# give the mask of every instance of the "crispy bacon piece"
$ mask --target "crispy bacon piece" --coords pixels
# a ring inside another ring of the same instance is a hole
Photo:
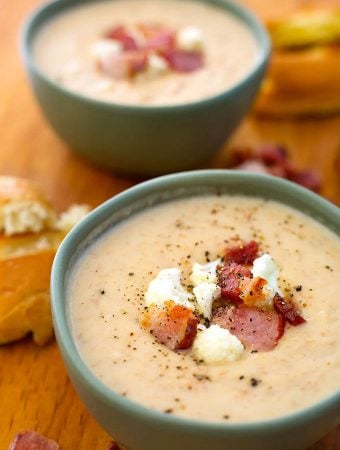
[[[316,172],[312,170],[300,170],[289,160],[288,153],[285,148],[279,145],[272,144],[270,145],[266,145],[256,148],[237,148],[233,151],[230,162],[230,167],[243,170],[259,173],[264,173],[288,179],[318,193],[322,186],[322,181],[320,175]]]
[[[238,264],[252,264],[254,260],[258,257],[258,244],[253,239],[247,243],[240,242],[239,245],[227,248],[225,252],[225,259],[228,261],[233,261]]]
[[[236,304],[242,302],[242,299],[240,298],[241,290],[241,283],[251,280],[251,273],[249,269],[233,261],[229,261],[225,265],[218,267],[217,273],[218,275],[218,280],[217,284],[221,289],[221,296],[223,299],[227,299]]]
[[[267,312],[255,307],[251,307],[244,305],[239,306],[225,307],[219,307],[212,317],[212,322],[220,326],[229,330],[231,334],[235,335],[246,347],[252,350],[262,351],[266,351],[270,350],[276,346],[279,340],[284,335],[285,321],[283,316],[275,311]]]
[[[174,48],[176,43],[175,40],[175,34],[173,31],[163,27],[163,26],[156,24],[150,24],[140,23],[137,27],[139,31],[144,37],[146,42],[145,47],[148,50],[154,51],[162,54]]]
[[[151,50],[159,53],[163,55],[164,54],[171,51],[175,46],[175,36],[173,32],[165,30],[162,30],[149,39],[147,40],[146,47],[149,50]]]
[[[137,50],[138,46],[136,41],[128,32],[124,26],[115,26],[107,31],[104,35],[105,38],[119,41],[121,43],[124,50]]]
[[[290,325],[295,326],[299,325],[306,322],[306,321],[302,316],[293,303],[282,298],[280,295],[276,294],[273,300],[274,309],[279,313],[282,314],[285,319]]]
[[[279,145],[269,144],[261,147],[255,150],[255,157],[260,160],[264,162],[267,166],[278,165],[283,164],[284,165],[288,158],[288,155],[286,149]]]
[[[192,51],[186,51],[174,49],[162,54],[167,61],[170,67],[177,72],[181,72],[185,73],[192,72],[200,68],[204,65],[204,60],[202,52]]]
[[[14,439],[10,445],[9,450],[59,450],[59,446],[56,442],[45,437],[33,431],[26,431],[28,432],[23,432],[16,435]]]
[[[172,301],[168,301],[162,306],[151,305],[142,315],[140,319],[140,323],[144,328],[149,329],[151,334],[162,344],[166,345],[170,350],[179,350],[189,348],[192,344],[197,333],[198,320],[191,309],[177,304]]]
[[[144,36],[145,40],[148,40],[152,38],[164,30],[164,27],[158,23],[149,23],[141,22],[136,25],[139,32]]]
[[[147,56],[145,52],[143,51],[131,51],[125,54],[124,55],[124,61],[128,69],[128,72],[129,76],[132,76],[139,72],[143,71],[146,68],[147,64]]]
[[[322,183],[320,175],[314,171],[310,170],[301,171],[295,170],[296,171],[292,171],[288,172],[287,178],[292,181],[301,185],[315,192],[320,192],[322,185]]]
[[[244,303],[249,306],[256,306],[262,309],[267,309],[272,308],[272,303],[268,302],[269,292],[263,288],[269,283],[264,278],[256,277],[246,281],[242,281],[240,285],[241,292],[240,297]]]

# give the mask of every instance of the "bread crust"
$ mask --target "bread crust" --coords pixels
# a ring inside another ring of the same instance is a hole
[[[328,47],[313,47],[294,51],[284,50],[279,50],[273,53],[266,79],[254,107],[255,112],[260,115],[279,116],[309,115],[318,116],[340,112],[340,46],[330,46]]]
[[[61,224],[57,223],[54,209],[37,185],[31,181],[14,177],[0,176],[0,345],[21,339],[31,332],[34,342],[40,345],[46,344],[53,335],[53,329],[50,308],[50,276],[53,260],[57,249],[62,240],[74,223],[81,219],[88,211],[88,207],[76,205],[71,208]],[[62,228],[65,221],[67,228]],[[62,226],[60,230],[56,230],[58,226]]]
[[[254,107],[255,113],[265,116],[281,117],[290,116],[321,116],[338,113],[340,109],[340,12],[339,8],[331,8],[326,9],[320,6],[312,9],[299,9],[279,18],[268,20],[266,24],[271,36],[274,48],[266,78]]]
[[[0,260],[0,344],[11,342],[22,338],[32,331],[33,340],[38,344],[43,345],[53,336],[53,331],[49,301],[49,294],[50,274],[52,265],[56,250],[51,248],[33,253],[10,257]]]

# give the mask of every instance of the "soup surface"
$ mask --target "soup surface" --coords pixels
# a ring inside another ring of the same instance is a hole
[[[33,51],[37,64],[48,76],[67,88],[87,96],[114,103],[152,105],[164,105],[190,102],[211,96],[233,85],[245,76],[254,66],[258,57],[258,47],[254,36],[241,21],[224,10],[201,2],[168,0],[157,1],[147,0],[109,0],[96,2],[76,7],[58,15],[43,26],[35,39]],[[100,71],[91,50],[106,30],[113,26],[133,26],[139,23],[159,24],[175,31],[185,27],[194,27],[202,33],[204,56],[204,65],[198,70],[188,73],[169,71],[163,74],[142,74],[131,78],[115,79]]]
[[[271,201],[253,198],[209,195],[171,201],[139,213],[109,230],[98,240],[91,245],[74,266],[67,292],[70,324],[80,354],[93,373],[113,390],[139,403],[165,412],[196,419],[216,421],[251,421],[277,417],[311,405],[339,389],[340,371],[340,304],[338,300],[338,275],[340,271],[340,243],[337,236],[312,219],[290,208]],[[175,352],[160,344],[139,325],[139,318],[145,307],[144,294],[150,282],[162,268],[181,267],[183,285],[189,285],[189,272],[193,262],[203,263],[220,255],[228,240],[236,235],[246,240],[256,239],[262,252],[269,252],[279,267],[279,286],[283,291],[289,286],[294,294],[294,300],[307,322],[296,327],[286,326],[286,332],[273,350],[262,352],[245,351],[238,360],[221,364],[203,364],[194,360],[186,350]]]

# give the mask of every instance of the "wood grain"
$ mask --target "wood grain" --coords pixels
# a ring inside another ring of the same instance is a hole
[[[94,167],[72,153],[47,125],[32,96],[24,75],[18,52],[18,31],[26,15],[39,2],[35,0],[0,0],[0,28],[3,36],[0,42],[1,77],[0,90],[0,128],[1,134],[0,157],[0,173],[24,176],[38,181],[60,211],[73,202],[86,202],[94,206],[140,180],[110,174]],[[21,430],[34,429],[58,441],[62,450],[104,450],[110,439],[86,411],[76,395],[68,379],[55,342],[43,348],[38,348],[27,339],[22,342],[0,348],[0,450],[6,450],[14,435]],[[334,170],[334,162],[337,150],[340,146],[340,117],[325,120],[291,121],[260,121],[250,118],[241,126],[231,141],[232,145],[251,145],[267,142],[281,142],[289,147],[292,159],[301,167],[314,167],[322,172],[324,179],[323,194],[340,201],[339,181]],[[312,3],[307,1],[289,0],[278,2],[267,0],[243,0],[261,15],[276,14],[300,4]],[[340,434],[339,429],[331,433],[318,444],[312,450],[340,450]],[[214,160],[211,166],[224,167],[226,159],[227,145]],[[324,1],[325,5],[337,2]]]

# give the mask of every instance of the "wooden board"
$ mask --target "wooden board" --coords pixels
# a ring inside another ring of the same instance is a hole
[[[37,180],[60,211],[74,202],[86,202],[94,206],[118,192],[130,186],[140,180],[114,175],[95,168],[72,153],[55,135],[43,118],[31,94],[23,72],[18,52],[18,31],[26,15],[39,2],[35,0],[0,0],[0,26],[2,38],[0,42],[1,75],[0,92],[0,130],[1,134],[0,157],[0,173],[23,176]],[[82,405],[69,382],[55,342],[43,348],[37,348],[28,339],[22,342],[0,348],[0,450],[6,450],[16,432],[26,429],[34,429],[58,441],[62,450],[105,450],[110,438],[95,422]],[[340,201],[340,185],[334,170],[334,162],[337,150],[340,146],[340,117],[321,120],[287,121],[260,121],[250,118],[241,126],[231,141],[232,145],[252,145],[269,142],[279,142],[288,146],[292,160],[302,167],[317,167],[324,176],[323,194]],[[278,8],[289,8],[303,1],[289,0],[280,3],[269,0],[243,0],[261,14],[278,13]],[[333,431],[312,450],[340,450],[340,431]],[[224,167],[226,159],[226,146],[212,163],[213,166]]]

